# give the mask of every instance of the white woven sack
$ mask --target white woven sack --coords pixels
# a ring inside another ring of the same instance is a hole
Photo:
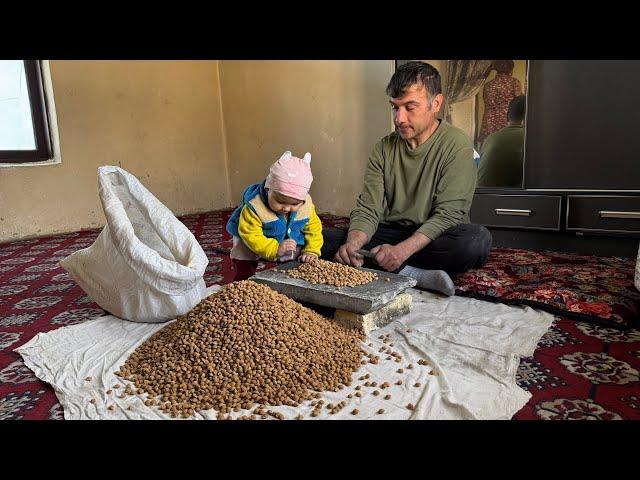
[[[182,222],[132,175],[119,167],[111,166],[98,167],[99,194],[106,219],[106,225],[96,240],[90,247],[77,251],[59,263],[95,302],[110,313],[124,319],[139,322],[164,322],[189,312],[204,296],[206,287],[203,278],[208,262],[207,256],[193,235]]]

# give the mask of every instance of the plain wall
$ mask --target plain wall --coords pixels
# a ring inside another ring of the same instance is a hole
[[[343,215],[349,214],[362,188],[364,171],[371,149],[378,140],[392,131],[391,110],[384,90],[393,72],[393,62],[389,60],[375,61],[220,61],[222,95],[229,162],[230,184],[233,204],[240,202],[243,189],[250,184],[262,181],[267,175],[269,166],[286,150],[291,150],[294,156],[302,157],[307,151],[311,153],[314,181],[310,192],[319,211]]]
[[[244,187],[264,179],[270,166],[286,149],[298,156],[311,151],[314,179],[311,193],[319,211],[345,215],[351,210],[362,187],[363,173],[373,144],[393,130],[390,108],[384,90],[393,72],[392,60],[366,61],[49,61],[57,117],[61,164],[0,168],[0,242],[104,226],[104,218],[98,195],[97,168],[101,165],[117,165],[132,173],[176,215],[212,210],[238,204]]]
[[[60,143],[61,163],[56,165],[0,168],[0,242],[21,238],[99,227],[105,223],[98,195],[97,168],[101,165],[118,165],[133,174],[161,201],[177,215],[211,210],[231,205],[227,176],[218,66],[218,61],[93,61],[49,61],[55,102]]]

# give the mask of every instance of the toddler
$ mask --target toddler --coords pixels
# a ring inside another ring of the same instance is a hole
[[[234,281],[247,279],[255,273],[259,258],[271,261],[284,261],[297,259],[302,262],[308,262],[318,258],[323,244],[322,225],[308,192],[313,180],[310,164],[311,154],[307,152],[302,159],[292,156],[291,151],[287,151],[270,168],[269,174],[263,182],[250,185],[243,192],[242,203],[232,214],[225,229],[233,236],[233,245],[230,255],[236,271]]]

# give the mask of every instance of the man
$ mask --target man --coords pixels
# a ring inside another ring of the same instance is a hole
[[[515,187],[520,188],[522,184],[523,153],[524,147],[524,125],[526,102],[526,96],[522,95],[515,98],[510,102],[508,110],[508,126],[488,136],[482,144],[478,177],[478,185],[490,187]]]
[[[468,214],[476,184],[477,170],[470,141],[462,131],[436,118],[443,102],[440,75],[434,67],[422,62],[410,62],[398,68],[386,89],[392,108],[396,131],[380,140],[371,152],[364,179],[364,187],[352,212],[349,231],[327,228],[324,232],[323,258],[354,266],[362,266],[365,258],[356,251],[364,247],[375,255],[376,267],[416,278],[418,287],[453,295],[455,291],[451,276],[485,264],[491,245],[491,235],[485,227],[469,224]]]

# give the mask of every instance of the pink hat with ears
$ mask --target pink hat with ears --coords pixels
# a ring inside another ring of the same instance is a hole
[[[291,197],[300,200],[305,200],[313,180],[310,164],[311,158],[311,154],[307,152],[302,159],[292,156],[291,151],[286,151],[277,162],[270,167],[270,171],[266,179],[265,187],[273,190],[283,195]]]

